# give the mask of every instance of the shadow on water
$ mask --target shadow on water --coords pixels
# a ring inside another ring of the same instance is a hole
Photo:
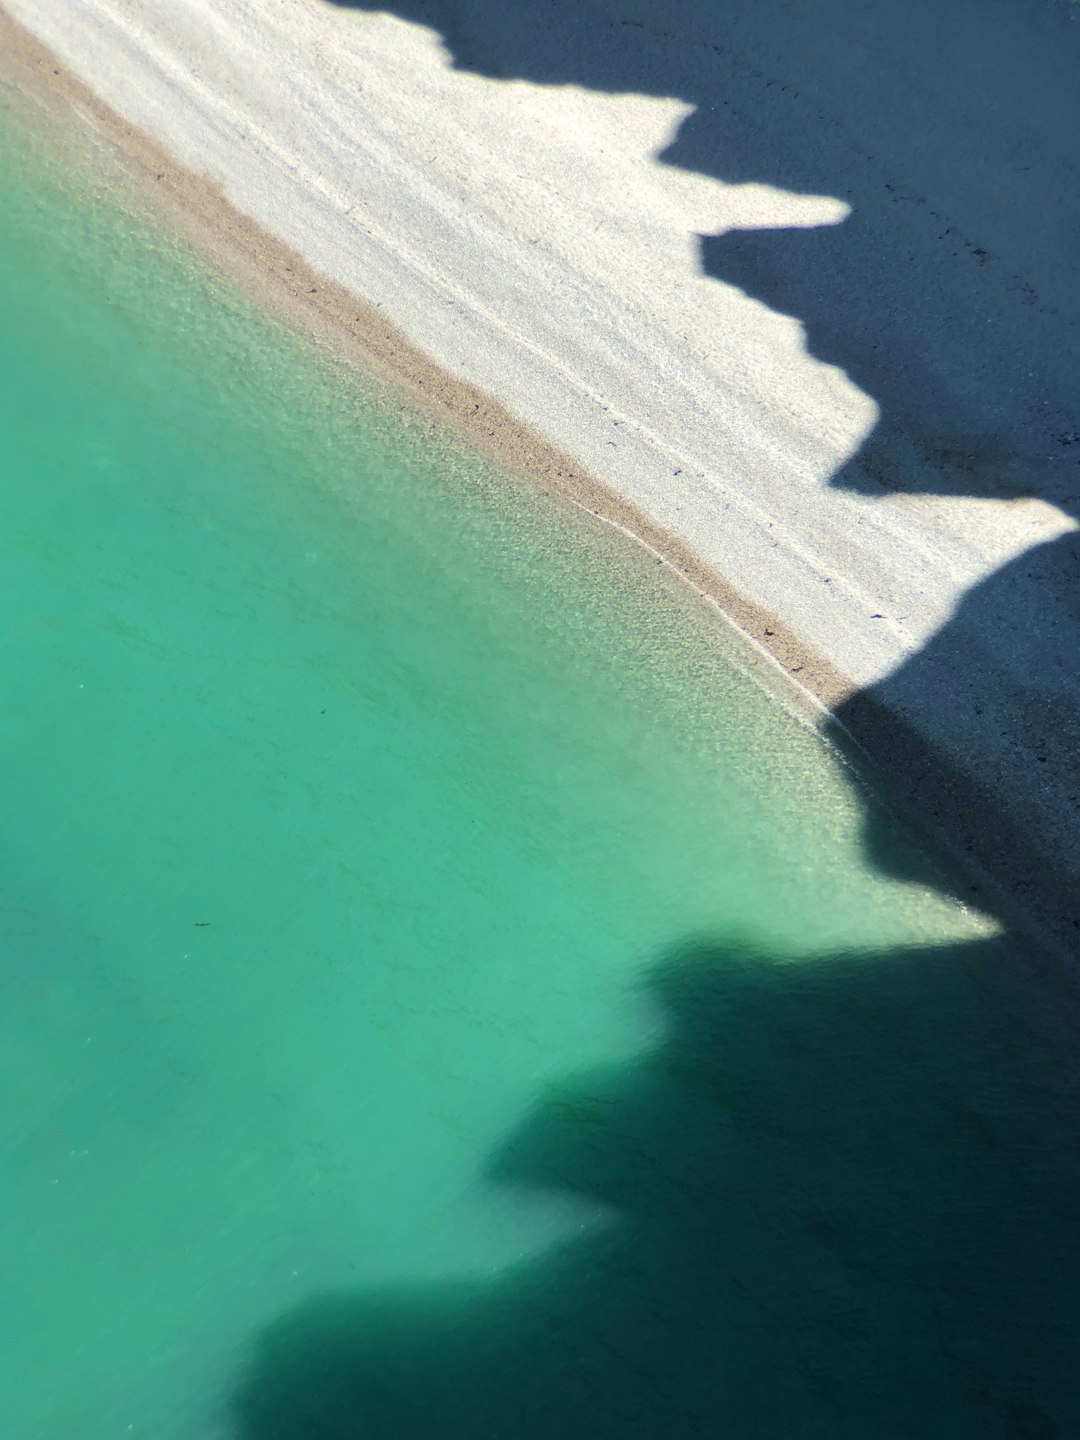
[[[660,162],[730,183],[761,182],[791,193],[836,195],[853,207],[847,221],[814,228],[733,231],[699,238],[702,270],[802,323],[809,353],[843,370],[881,408],[878,427],[830,483],[873,496],[901,492],[1019,501],[1035,496],[1080,519],[1080,244],[1080,183],[1075,136],[1080,133],[1080,20],[1062,0],[937,5],[931,0],[831,0],[804,6],[781,0],[742,6],[720,0],[551,0],[526,6],[473,0],[330,0],[351,9],[390,13],[438,32],[455,68],[490,78],[675,98],[693,106]],[[1080,870],[1080,787],[1080,539],[1074,532],[1030,550],[969,592],[952,620],[910,662],[839,709],[839,719],[873,757],[888,762],[902,748],[909,801],[1028,904],[1054,912],[1059,925],[1080,930],[1080,916],[1061,902]],[[1008,819],[993,781],[952,789],[957,758],[994,750],[1021,757],[1017,785],[1065,796],[1060,828],[1041,845]],[[956,678],[1005,670],[1024,698],[997,710],[994,696],[968,694]]]
[[[1080,1151],[1078,1129],[1080,1022],[1072,990],[1016,942],[990,939],[929,949],[786,957],[728,940],[681,948],[660,960],[646,983],[665,1026],[657,1046],[629,1064],[575,1077],[539,1100],[489,1162],[491,1182],[598,1201],[611,1219],[602,1227],[491,1278],[315,1297],[258,1336],[233,1409],[235,1440],[417,1439],[730,1436],[835,1440],[1047,1440],[1080,1434]],[[1044,499],[1077,516],[1077,269],[1072,232],[1080,89],[1070,68],[1049,62],[1033,84],[1033,54],[1067,50],[1068,6],[1024,0],[1014,7],[830,0],[821,5],[561,0],[520,7],[486,0],[395,0],[382,8],[439,31],[457,67],[488,76],[677,97],[696,106],[661,160],[706,175],[846,198],[854,214],[838,227],[701,237],[703,269],[803,322],[810,352],[847,372],[881,407],[881,424],[832,483],[861,491]],[[1033,757],[1045,781],[1079,792],[1080,550],[1073,534],[1027,553],[969,593],[951,622],[907,665],[839,712],[880,755],[929,693],[949,697],[954,745],[978,744],[979,725],[1000,726],[954,689],[955,658],[985,649],[1007,657],[1044,726]],[[905,733],[928,807],[948,764]],[[872,819],[866,836],[874,864],[891,875],[913,872]],[[1008,9],[1017,46],[1003,56],[995,27]],[[986,820],[986,795],[969,792],[959,802]],[[998,119],[997,97],[1021,115],[1011,129]]]
[[[666,1025],[661,1043],[632,1063],[577,1076],[542,1097],[490,1162],[490,1179],[504,1186],[556,1191],[601,1203],[614,1216],[607,1226],[494,1278],[322,1296],[286,1315],[261,1336],[237,1401],[237,1440],[351,1440],[361,1436],[464,1437],[771,1437],[1066,1437],[1080,1417],[1080,1322],[1075,1301],[1080,1272],[1077,1017],[1049,1000],[999,941],[961,946],[783,962],[738,942],[686,948],[659,963],[647,983]]]

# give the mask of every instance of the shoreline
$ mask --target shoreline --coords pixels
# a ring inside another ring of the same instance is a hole
[[[868,767],[891,807],[930,842],[944,848],[958,898],[991,911],[1053,945],[1075,942],[1075,920],[1064,898],[1071,880],[1067,866],[1058,874],[1030,837],[1038,832],[1007,812],[983,786],[901,715],[872,700],[862,705],[863,716],[837,717],[843,703],[863,699],[867,690],[806,640],[781,612],[768,609],[723,575],[687,542],[522,420],[485,388],[451,373],[417,346],[381,310],[325,274],[280,237],[240,210],[213,179],[195,172],[112,107],[4,9],[0,8],[0,38],[6,68],[39,94],[62,128],[73,112],[106,145],[132,184],[132,194],[239,291],[309,341],[336,369],[372,373],[406,404],[458,435],[473,449],[641,544],[719,611],[758,655],[767,658],[787,698],[818,717],[819,727],[842,755]]]

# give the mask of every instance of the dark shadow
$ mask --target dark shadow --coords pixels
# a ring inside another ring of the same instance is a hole
[[[659,965],[647,983],[666,1025],[662,1041],[635,1063],[579,1076],[545,1096],[491,1161],[490,1178],[501,1185],[560,1192],[603,1204],[612,1216],[606,1226],[493,1279],[322,1296],[288,1314],[260,1337],[236,1403],[236,1440],[464,1440],[479,1436],[542,1440],[684,1440],[699,1436],[954,1440],[1067,1440],[1080,1420],[1080,1254],[1077,1014],[1000,942],[784,962],[736,942],[680,951]]]
[[[660,160],[726,182],[762,182],[794,193],[838,195],[853,207],[845,223],[812,229],[732,232],[700,239],[703,270],[803,324],[809,352],[844,371],[881,407],[880,425],[831,483],[873,496],[899,492],[1049,501],[1074,518],[1080,516],[1080,221],[1080,20],[1063,0],[939,4],[918,0],[735,3],[731,0],[541,0],[525,6],[482,0],[333,0],[355,9],[391,13],[437,31],[455,67],[488,77],[678,98],[696,107]],[[924,653],[839,712],[840,718],[916,809],[937,812],[939,833],[1013,893],[1021,909],[1039,908],[1067,935],[1080,920],[1065,898],[1080,888],[1080,539],[1074,534],[1030,552],[976,588]],[[1007,714],[995,714],[956,677],[972,675],[972,657],[991,653],[1021,687]],[[961,783],[964,801],[950,807],[951,773],[986,752],[981,781]]]

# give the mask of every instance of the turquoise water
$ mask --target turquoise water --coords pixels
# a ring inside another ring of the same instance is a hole
[[[4,800],[0,996],[4,1283],[0,1433],[15,1440],[151,1436],[165,1440],[342,1440],[355,1436],[1052,1436],[1071,1412],[1072,1283],[1076,1277],[1073,1011],[1022,952],[933,890],[901,885],[874,870],[861,843],[865,801],[813,730],[786,709],[718,619],[634,547],[481,462],[374,391],[344,382],[155,231],[34,148],[9,120],[0,139],[3,699],[0,726]]]

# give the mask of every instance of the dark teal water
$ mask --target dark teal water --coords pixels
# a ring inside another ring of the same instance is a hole
[[[343,382],[166,240],[35,147],[9,121],[0,139],[0,345],[3,849],[0,874],[3,1296],[0,1432],[11,1439],[342,1440],[348,1437],[1018,1436],[1068,1433],[1076,1270],[1073,1011],[1024,956],[937,893],[888,880],[864,856],[861,803],[831,750],[772,694],[724,626],[633,547],[486,466],[379,396]]]

